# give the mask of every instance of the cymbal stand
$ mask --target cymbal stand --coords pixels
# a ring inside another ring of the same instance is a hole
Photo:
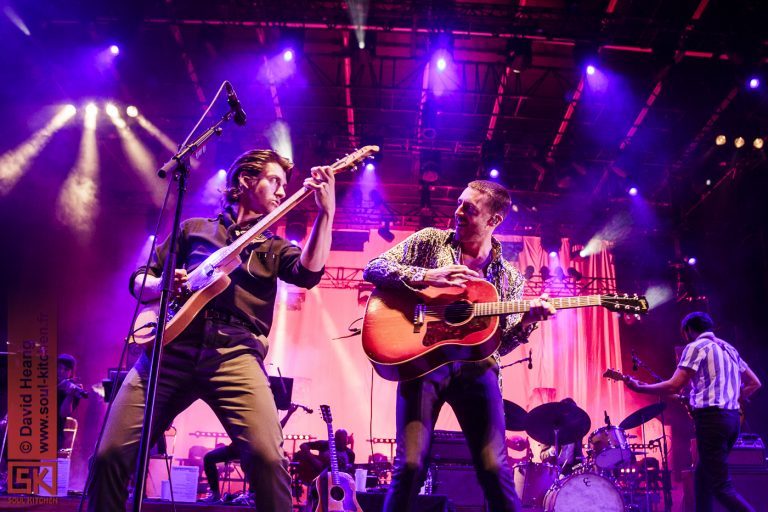
[[[659,416],[662,429],[661,451],[662,467],[662,490],[664,498],[664,508],[665,512],[671,512],[672,508],[671,485],[671,481],[669,476],[668,457],[668,449],[666,431],[666,424],[663,409]],[[634,364],[643,369],[658,382],[662,382],[664,380],[657,374],[643,361],[633,353],[632,358]],[[645,472],[646,474],[646,497],[648,489],[648,471],[646,466]],[[643,423],[642,433],[643,431],[643,444],[646,444],[645,435],[645,428]],[[659,402],[663,402],[663,397],[659,396]]]

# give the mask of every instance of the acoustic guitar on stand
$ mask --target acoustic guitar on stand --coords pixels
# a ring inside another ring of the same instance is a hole
[[[229,245],[219,249],[188,274],[187,293],[174,299],[170,305],[163,341],[164,345],[175,339],[191,322],[207,303],[226,289],[231,282],[229,275],[242,264],[240,253],[252,242],[261,235],[271,226],[312,193],[312,189],[303,187],[282,203]],[[137,316],[130,341],[140,344],[150,343],[155,339],[159,308],[159,299],[143,305]],[[350,169],[379,151],[380,147],[369,145],[359,149],[332,164],[329,169],[335,174]]]
[[[497,290],[489,281],[467,281],[466,287],[436,288],[432,286],[416,292],[398,290],[374,289],[367,304],[362,330],[363,349],[378,374],[386,380],[401,381],[419,377],[445,364],[456,361],[478,361],[488,357],[500,347],[499,322],[500,315],[528,312],[531,306],[531,300],[499,301]],[[557,309],[603,306],[613,311],[638,314],[647,312],[648,304],[645,297],[614,294],[551,298],[547,300]]]
[[[317,477],[314,482],[315,490],[318,499],[317,506],[313,512],[363,512],[356,498],[356,490],[354,478],[346,473],[339,471],[337,450],[334,435],[330,405],[320,405],[322,417],[327,424],[330,459],[330,469]]]

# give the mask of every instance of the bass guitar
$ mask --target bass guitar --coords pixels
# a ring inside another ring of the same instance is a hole
[[[430,287],[418,292],[408,292],[380,289],[374,290],[367,304],[362,330],[363,349],[378,374],[386,380],[400,381],[419,377],[445,364],[456,361],[478,361],[486,358],[500,347],[499,316],[530,311],[531,300],[499,301],[497,291],[491,283],[481,280],[467,282],[465,287],[438,288]],[[638,296],[612,294],[549,298],[556,309],[602,306],[617,312],[646,313],[648,309],[647,299]]]
[[[314,487],[318,500],[315,512],[363,512],[356,498],[356,489],[354,479],[346,473],[339,471],[338,459],[330,409],[329,405],[320,405],[322,416],[327,425],[330,459],[330,469],[317,477],[314,482]]]
[[[207,303],[226,289],[232,280],[227,276],[241,265],[241,252],[254,240],[261,235],[271,226],[312,193],[312,189],[303,187],[229,245],[221,248],[213,253],[202,263],[188,274],[187,291],[185,295],[174,300],[170,305],[163,341],[164,345],[175,339],[191,322]],[[140,344],[152,342],[155,338],[159,308],[159,299],[142,306],[135,322],[131,341]],[[333,163],[330,167],[334,174],[352,168],[379,150],[379,146],[365,146]]]

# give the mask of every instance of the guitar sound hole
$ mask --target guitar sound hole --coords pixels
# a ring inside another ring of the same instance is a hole
[[[472,314],[472,305],[464,301],[458,302],[445,306],[444,321],[449,324],[460,324],[468,320]]]
[[[335,486],[333,486],[330,490],[330,494],[331,498],[335,501],[343,501],[345,495],[344,491],[341,487]]]

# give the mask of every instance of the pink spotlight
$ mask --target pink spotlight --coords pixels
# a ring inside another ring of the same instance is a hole
[[[439,57],[437,60],[436,64],[438,71],[444,71],[447,67],[447,60],[443,57]]]
[[[760,86],[760,82],[759,78],[755,77],[754,77],[749,80],[748,84],[751,89],[755,89],[759,87]]]
[[[595,74],[596,70],[595,66],[590,64],[586,68],[586,73],[591,76]]]
[[[495,168],[494,168],[490,170],[489,175],[492,178],[498,178],[500,174],[499,170]]]
[[[109,48],[110,53],[113,55],[118,55],[120,52],[120,50],[118,46],[113,44]]]
[[[283,59],[285,62],[289,62],[293,60],[294,56],[294,52],[290,49],[286,49],[283,53]]]
[[[371,162],[370,162],[365,165],[365,171],[370,172],[376,171],[375,170],[375,164]]]
[[[637,196],[638,192],[638,190],[637,188],[633,186],[628,189],[628,194],[631,196]]]
[[[556,251],[550,251],[549,254],[550,258],[557,258],[558,254],[558,252]]]

